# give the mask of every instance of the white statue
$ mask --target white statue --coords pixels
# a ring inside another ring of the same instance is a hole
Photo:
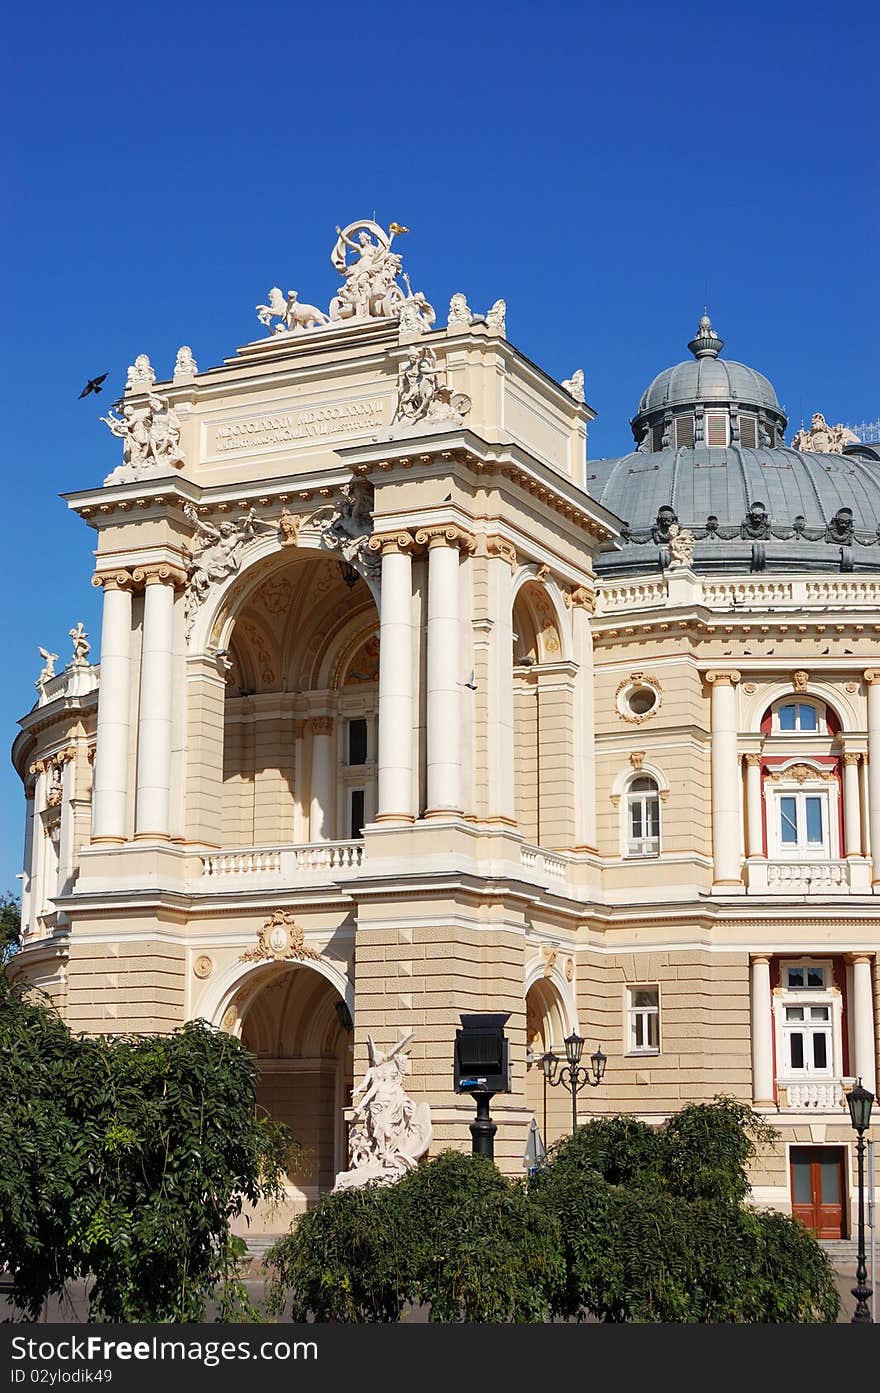
[[[406,1050],[414,1037],[410,1032],[386,1053],[377,1049],[372,1039],[368,1036],[369,1068],[352,1096],[353,1108],[349,1136],[349,1169],[336,1176],[335,1192],[373,1182],[384,1185],[393,1184],[416,1165],[419,1159],[426,1153],[432,1138],[430,1110],[426,1103],[415,1104],[402,1086],[409,1067],[409,1056]]]
[[[136,409],[130,402],[124,406],[122,419],[110,411],[107,416],[100,418],[116,436],[123,440],[123,462],[104,479],[105,484],[136,481],[146,477],[168,473],[170,469],[182,467],[184,462],[180,449],[180,420],[167,398],[161,398],[150,393],[147,400],[147,405]]]
[[[584,374],[583,370],[579,369],[573,373],[571,378],[563,381],[561,385],[576,402],[583,403],[585,400],[584,383]]]
[[[187,633],[191,630],[197,609],[207,596],[212,584],[225,579],[239,569],[241,552],[245,544],[254,538],[258,527],[275,530],[275,525],[263,522],[257,518],[254,508],[236,520],[224,520],[216,526],[201,519],[192,504],[186,503],[183,509],[184,515],[199,535],[197,550],[191,550],[187,564],[188,582],[185,595],[185,614]]]
[[[835,426],[829,425],[822,413],[813,413],[809,430],[801,429],[795,435],[792,441],[792,448],[799,451],[842,454],[846,445],[858,442],[859,438],[855,433],[841,423]]]
[[[325,517],[321,535],[321,546],[338,552],[351,564],[357,564],[366,574],[376,574],[381,566],[381,557],[369,550],[367,544],[373,530],[373,489],[367,480],[355,479],[341,490],[341,502],[337,505],[327,505],[311,515],[309,522],[314,523]]]
[[[81,620],[69,631],[69,635],[73,642],[73,655],[72,662],[74,666],[82,666],[87,664],[91,646],[88,640],[86,631]]]
[[[429,346],[413,345],[401,369],[397,406],[392,424],[399,422],[411,426],[423,420],[451,421],[459,425],[470,408],[471,400],[466,394],[453,391],[440,380],[440,371],[436,353]]]
[[[321,327],[329,323],[327,316],[315,306],[299,302],[297,291],[289,290],[286,299],[279,287],[273,287],[269,292],[267,305],[258,305],[256,309],[259,322],[276,333],[291,333],[312,328]],[[281,322],[272,327],[271,323],[272,318],[278,318]]]
[[[490,329],[502,335],[506,333],[506,302],[502,299],[498,299],[487,312],[486,317],[486,323]]]
[[[668,544],[671,560],[670,569],[676,569],[691,568],[693,561],[695,538],[691,531],[681,528],[678,523],[670,522],[668,529]]]
[[[474,321],[474,316],[468,305],[465,295],[459,291],[451,297],[447,324],[450,329],[459,326],[468,326]]]
[[[422,291],[414,294],[410,293],[400,306],[400,328],[402,332],[419,335],[430,331],[434,325],[436,317],[434,309],[427,301]],[[404,279],[409,286],[408,279],[404,274]]]
[[[56,653],[52,653],[40,646],[38,650],[40,655],[44,659],[44,664],[35,683],[36,688],[42,693],[43,685],[56,675],[55,670],[55,664],[60,656]]]
[[[331,255],[331,262],[345,282],[330,306],[330,320],[349,319],[396,318],[405,295],[395,281],[402,269],[402,259],[390,249],[396,232],[387,233],[375,222],[365,220],[348,225],[345,229],[337,227],[337,241]]]
[[[155,373],[151,365],[149,355],[141,354],[136,357],[134,364],[130,365],[127,372],[126,390],[139,391],[151,386],[156,382]]]
[[[195,376],[198,370],[198,366],[193,356],[191,348],[187,345],[182,345],[177,352],[174,370],[174,377],[187,376]]]

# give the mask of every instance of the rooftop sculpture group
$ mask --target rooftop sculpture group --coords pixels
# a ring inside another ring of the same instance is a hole
[[[822,413],[813,413],[809,430],[802,428],[793,436],[792,446],[794,450],[822,453],[842,454],[847,445],[858,443],[859,438],[852,430],[841,424],[830,426]]]
[[[343,284],[330,302],[328,315],[312,305],[299,302],[298,293],[290,289],[285,296],[278,286],[270,290],[267,304],[256,306],[258,321],[274,333],[299,333],[341,324],[376,320],[399,321],[404,329],[412,333],[425,333],[435,323],[435,313],[421,292],[414,293],[402,268],[402,257],[391,248],[395,237],[409,229],[392,222],[388,232],[372,220],[362,220],[337,229],[337,240],[331,254],[331,263],[343,279]]]
[[[122,409],[122,417],[115,415],[112,409],[101,419],[115,436],[123,440],[123,462],[105,478],[105,484],[136,481],[149,476],[167,474],[173,469],[182,467],[184,462],[180,447],[180,419],[167,399],[149,393],[146,405],[137,406],[127,402]]]

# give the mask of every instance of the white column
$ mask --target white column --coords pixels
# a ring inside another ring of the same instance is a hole
[[[845,752],[843,758],[844,837],[845,845],[844,851],[847,856],[858,856],[862,854],[861,835],[861,813],[859,767],[860,755],[857,753]]]
[[[34,903],[34,891],[35,881],[34,858],[35,807],[34,792],[33,788],[26,793],[26,818],[21,903],[21,921],[23,934],[32,929],[35,912]]]
[[[867,775],[868,779],[868,818],[870,842],[874,859],[873,882],[875,886],[880,884],[880,670],[865,671],[865,681],[867,685],[868,747]]]
[[[772,1107],[774,1098],[772,1032],[773,1026],[771,989],[770,984],[770,960],[768,956],[753,956],[751,960],[751,1033],[753,1082],[753,1100],[756,1105]]]
[[[711,754],[714,879],[716,884],[728,885],[741,884],[741,859],[740,796],[741,774],[737,748],[737,715],[735,686],[741,675],[735,671],[707,673],[707,680],[711,685]]]
[[[310,821],[309,842],[332,841],[333,773],[333,721],[329,716],[311,719],[312,745],[310,803]]]
[[[761,754],[749,753],[746,757],[747,844],[747,854],[751,857],[760,857],[764,856],[763,833],[762,785],[761,774]]]
[[[96,743],[92,805],[92,840],[99,842],[120,842],[126,839],[127,823],[132,621],[131,578],[126,572],[93,579],[93,583],[103,584],[104,592]]]
[[[135,835],[139,838],[166,838],[170,835],[173,666],[174,583],[157,571],[146,576],[139,700]]]
[[[75,748],[71,747],[63,767],[60,839],[59,848],[58,894],[69,893],[70,883],[74,868],[74,814],[73,801],[76,795],[76,763]]]
[[[571,593],[571,611],[574,642],[574,658],[578,665],[578,671],[575,681],[575,712],[574,741],[576,778],[575,783],[575,845],[595,850],[596,845],[595,702],[595,689],[592,635],[589,618],[594,602],[594,593],[588,587],[579,587]]]
[[[34,805],[35,811],[34,823],[33,876],[32,925],[36,927],[38,917],[44,913],[46,908],[46,873],[48,850],[44,819],[41,815],[46,808],[48,779],[45,766],[41,760],[37,765],[38,775],[36,780]]]
[[[306,817],[305,802],[306,789],[305,784],[305,720],[298,719],[293,722],[294,744],[294,842],[299,843],[308,841],[308,832],[305,826]]]
[[[378,802],[377,821],[410,821],[414,819],[413,796],[413,654],[411,537],[406,532],[397,535],[372,539],[382,547],[382,570],[380,608],[380,651],[378,741]]]
[[[487,729],[489,787],[487,807],[488,816],[515,824],[514,762],[513,641],[511,565],[515,563],[515,553],[509,544],[503,543],[504,550],[495,555],[491,550],[487,561],[489,614],[492,625],[489,639],[488,656]]]
[[[872,1092],[876,1092],[875,1032],[872,979],[872,954],[853,954],[853,1033],[854,1055],[852,1071],[853,1075],[862,1079],[863,1086]]]
[[[428,581],[426,707],[427,743],[427,817],[461,812],[460,702],[461,692],[459,610],[459,554],[457,540],[450,539],[445,529],[432,535],[429,542]]]

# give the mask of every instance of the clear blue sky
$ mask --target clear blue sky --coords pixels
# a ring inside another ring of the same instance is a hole
[[[335,226],[371,214],[412,228],[402,248],[412,281],[444,314],[451,293],[462,288],[480,310],[502,295],[508,302],[508,335],[522,351],[560,378],[583,366],[588,400],[599,413],[589,443],[592,457],[621,453],[639,394],[656,372],[683,357],[705,300],[730,355],[769,375],[795,424],[816,409],[835,422],[878,417],[878,6],[861,0],[836,11],[815,1],[680,3],[405,4],[175,3],[62,5],[15,6],[6,21],[1,94],[10,208],[3,221],[6,551],[1,731],[8,745],[34,696],[38,643],[69,655],[68,628],[83,618],[98,652],[98,594],[89,586],[94,535],[56,496],[97,482],[119,461],[118,445],[99,422],[137,352],[148,352],[160,376],[169,376],[177,347],[186,341],[204,368],[259,334],[252,308],[274,284],[295,286],[310,303],[326,304],[337,280],[328,260]],[[0,780],[0,891],[20,870],[23,808],[19,784],[5,760]],[[107,371],[110,394],[78,401],[86,377]]]

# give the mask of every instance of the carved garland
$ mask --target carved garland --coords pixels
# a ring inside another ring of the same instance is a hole
[[[803,763],[798,763],[776,771],[768,773],[766,777],[772,782],[789,781],[794,781],[801,784],[809,780],[818,780],[835,781],[837,777],[835,771],[827,768],[820,769]]]

